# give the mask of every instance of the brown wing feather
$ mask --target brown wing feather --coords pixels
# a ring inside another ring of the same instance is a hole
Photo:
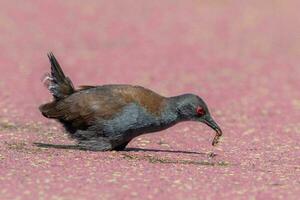
[[[149,112],[155,115],[159,115],[165,98],[149,90],[139,86],[119,85],[109,85],[105,86],[91,87],[90,89],[80,90],[66,98],[59,101],[43,105],[39,108],[46,117],[59,119],[72,124],[76,128],[89,126],[96,120],[103,120],[110,119],[123,109],[123,107],[131,103],[136,103],[142,106]]]
[[[116,93],[124,98],[124,100],[128,103],[134,102],[140,105],[152,114],[157,115],[161,113],[162,106],[166,98],[148,89],[144,88],[140,86],[124,86],[122,87],[117,87],[114,89],[114,93]]]
[[[97,87],[97,86],[84,85],[80,85],[82,86],[79,86],[78,91],[83,90],[89,89]]]

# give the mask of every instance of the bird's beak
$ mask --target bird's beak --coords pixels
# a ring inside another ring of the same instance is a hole
[[[212,118],[211,116],[206,116],[203,122],[216,131],[216,134],[213,140],[212,145],[215,146],[219,141],[219,139],[222,135],[222,131],[218,125]]]

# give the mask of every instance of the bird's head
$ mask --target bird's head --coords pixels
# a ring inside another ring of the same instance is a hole
[[[216,135],[213,141],[213,145],[217,145],[219,137],[223,134],[220,128],[216,122],[215,122],[211,116],[207,106],[205,102],[198,96],[193,94],[186,94],[176,97],[176,110],[178,114],[179,120],[186,121],[195,121],[204,123],[216,131]]]

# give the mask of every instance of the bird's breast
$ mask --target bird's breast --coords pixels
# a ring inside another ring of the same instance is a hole
[[[121,137],[132,138],[145,133],[148,133],[162,130],[169,127],[172,122],[167,122],[162,120],[162,116],[153,115],[143,108],[137,104],[132,103],[127,106],[125,106],[123,110],[112,119],[104,122],[103,127],[103,132],[105,136],[112,137]]]

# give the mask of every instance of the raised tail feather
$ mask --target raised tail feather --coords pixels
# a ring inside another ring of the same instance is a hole
[[[61,68],[54,55],[50,52],[48,55],[49,60],[51,64],[51,74],[47,74],[44,80],[45,85],[46,85],[50,92],[56,100],[58,100],[66,97],[72,94],[75,90],[71,81],[68,77],[65,76]]]
[[[66,97],[70,95],[75,92],[75,90],[71,81],[68,77],[65,76],[59,64],[51,51],[48,55],[51,65],[51,72],[50,74],[48,73],[43,81],[45,85],[53,96],[54,97],[54,101],[49,103],[44,104],[39,107],[40,110],[44,116],[50,118],[54,118],[59,117],[58,114],[56,107],[57,105],[57,101]]]

